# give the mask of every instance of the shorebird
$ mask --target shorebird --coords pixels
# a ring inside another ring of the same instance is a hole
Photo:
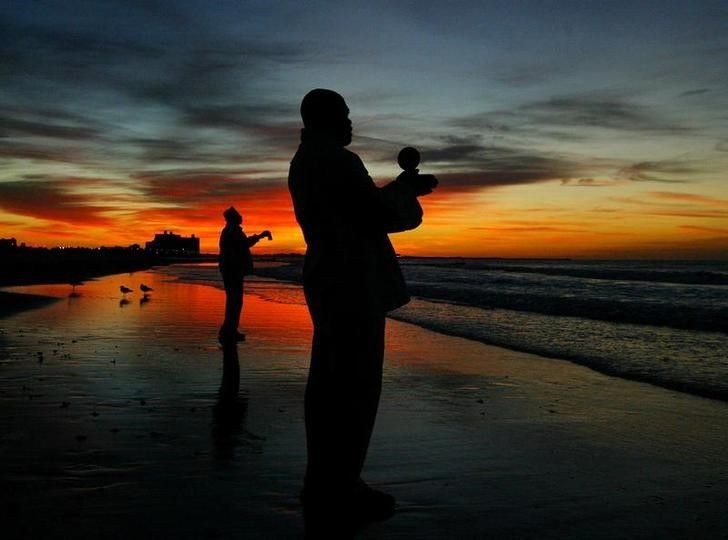
[[[69,296],[74,297],[79,296],[79,293],[76,293],[75,288],[76,286],[80,286],[83,285],[83,282],[79,280],[74,279],[74,280],[69,281],[69,283],[72,287],[72,291]]]
[[[119,288],[120,290],[124,295],[133,291],[133,290],[123,285],[122,284]]]
[[[140,290],[146,294],[147,293],[153,291],[153,288],[150,287],[142,283],[140,286]]]

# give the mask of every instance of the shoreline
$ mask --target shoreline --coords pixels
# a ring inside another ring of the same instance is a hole
[[[171,281],[169,272],[142,272],[126,285],[150,284],[155,290],[146,302],[137,291],[122,299],[115,276],[90,282],[82,296],[9,319],[4,329],[4,376],[0,390],[0,428],[6,434],[1,471],[8,484],[0,499],[1,531],[24,537],[65,538],[109,537],[180,538],[303,537],[303,523],[298,495],[305,467],[303,398],[310,347],[310,323],[300,290],[285,283],[257,281],[247,289],[242,327],[249,339],[235,348],[233,359],[214,340],[224,307],[224,292],[206,284]],[[393,519],[367,527],[357,538],[589,538],[722,537],[728,530],[728,443],[721,428],[728,419],[726,404],[602,374],[571,362],[522,353],[389,320],[382,401],[363,478],[396,497],[399,506]],[[37,289],[52,294],[66,290],[60,285]]]
[[[451,331],[436,324],[420,320],[414,321],[395,313],[386,317],[410,324],[414,324],[424,329],[448,336],[466,339],[489,346],[497,347],[516,352],[537,355],[542,357],[571,363],[591,370],[600,374],[634,382],[648,384],[652,386],[697,397],[728,403],[728,394],[721,389],[705,388],[684,383],[668,381],[646,375],[625,373],[607,365],[590,361],[587,357],[565,354],[559,357],[555,357],[536,347],[532,348],[502,343],[497,340],[489,340],[472,333]],[[433,300],[426,298],[420,300],[431,302]]]
[[[505,295],[492,291],[453,291],[443,290],[433,283],[408,283],[408,290],[411,296],[433,301],[443,301],[451,304],[486,309],[498,309],[556,317],[575,317],[587,320],[618,324],[631,324],[691,331],[728,333],[725,321],[728,313],[725,309],[706,312],[693,306],[682,306],[678,312],[653,310],[647,312],[642,309],[627,310],[606,300],[553,297],[546,303],[533,302],[531,297],[522,293]],[[283,260],[281,266],[255,269],[258,275],[301,284],[301,264]],[[514,270],[540,276],[565,276],[569,278],[604,279],[591,273],[567,272],[562,269],[525,269],[517,268],[497,268],[499,272],[513,273]],[[721,286],[728,284],[728,276],[720,274],[711,279],[694,281],[689,279],[660,281],[661,284],[676,285]],[[651,282],[631,275],[618,277],[617,281],[625,280],[643,283]],[[407,265],[402,267],[407,282]],[[449,267],[449,265],[431,265],[436,268]]]
[[[453,331],[436,324],[421,320],[414,320],[398,314],[396,310],[385,315],[388,319],[415,325],[427,330],[446,336],[460,338],[510,351],[537,355],[545,358],[568,362],[591,370],[600,374],[629,381],[648,384],[660,388],[702,398],[727,403],[728,395],[721,389],[704,388],[686,383],[665,380],[641,374],[625,373],[604,363],[590,362],[588,358],[576,355],[553,356],[536,347],[532,348],[503,343],[497,340],[491,340],[467,331]],[[39,308],[58,300],[58,297],[48,297],[3,291],[5,287],[64,283],[63,279],[42,282],[0,286],[0,319],[25,311]],[[299,270],[293,265],[287,264],[282,267],[258,267],[253,275],[285,284],[302,287],[300,280],[294,278],[290,272]],[[177,265],[198,264],[209,260],[170,260],[163,263],[128,272],[155,271],[155,267],[165,267]],[[221,284],[197,281],[169,272],[180,283],[208,286],[223,291]],[[88,280],[124,273],[127,271],[115,271],[92,277]],[[413,295],[412,300],[417,299],[427,302],[434,302],[431,298]],[[11,295],[5,303],[3,295]],[[262,262],[266,260],[264,256]]]
[[[424,320],[416,320],[398,314],[396,310],[385,315],[389,319],[416,325],[422,328],[442,335],[466,339],[482,344],[501,348],[510,351],[532,354],[551,359],[568,362],[591,370],[600,374],[629,381],[648,384],[660,388],[706,399],[727,403],[728,395],[723,388],[711,388],[678,381],[670,381],[646,374],[624,372],[603,362],[595,362],[586,357],[573,354],[564,354],[560,356],[555,356],[537,347],[533,348],[486,338],[473,332],[451,330],[435,323]],[[256,268],[254,275],[290,285],[302,287],[301,282],[293,277],[293,273],[299,270],[293,265],[289,266],[266,268]],[[437,302],[437,299],[412,295],[413,300],[417,299],[426,302]],[[178,280],[183,283],[195,284],[200,282],[177,276]],[[566,316],[553,314],[546,316],[557,318]],[[214,285],[207,283],[205,284],[220,289]],[[467,306],[481,309],[477,306]]]

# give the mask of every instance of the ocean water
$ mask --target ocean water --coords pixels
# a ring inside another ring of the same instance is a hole
[[[578,362],[603,372],[715,398],[728,399],[728,265],[719,262],[571,261],[503,261],[476,259],[408,259],[401,261],[414,302],[394,313],[393,317],[440,331],[510,348]]]
[[[728,266],[725,262],[605,261],[452,259],[429,259],[407,258],[400,261],[413,300],[407,305],[391,313],[391,317],[447,334],[460,336],[504,347],[573,361],[612,375],[646,382],[707,397],[728,400]],[[280,302],[302,302],[301,296],[290,289],[267,288],[265,280],[272,278],[296,281],[300,278],[300,262],[257,264],[257,273],[261,276],[250,281],[249,291]],[[173,273],[183,280],[220,286],[215,266],[173,266],[160,271]]]

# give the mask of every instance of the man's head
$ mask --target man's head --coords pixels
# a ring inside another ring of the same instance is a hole
[[[314,89],[307,93],[302,101],[300,111],[304,126],[307,132],[330,139],[339,144],[346,146],[351,143],[352,135],[352,124],[348,116],[349,110],[343,97],[334,91],[326,89]]]
[[[239,225],[242,224],[242,217],[240,213],[232,206],[223,212],[223,215],[227,223],[235,225]]]

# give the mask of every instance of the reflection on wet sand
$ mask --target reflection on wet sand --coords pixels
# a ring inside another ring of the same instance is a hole
[[[80,297],[0,318],[0,538],[301,538],[304,533],[299,495],[305,463],[303,400],[312,328],[299,287],[254,280],[247,290],[243,329],[250,338],[235,349],[221,350],[216,338],[225,300],[222,289],[176,282],[169,269],[87,281]],[[711,537],[728,527],[725,509],[728,463],[725,432],[726,404],[607,377],[575,365],[436,334],[392,320],[387,325],[388,354],[385,371],[385,393],[366,475],[404,502],[392,519],[363,533],[366,538],[583,537]],[[154,302],[119,309],[119,282],[138,288],[141,282],[154,288]],[[12,288],[16,291],[68,298],[68,284]]]
[[[254,437],[244,427],[248,406],[248,396],[240,394],[240,368],[237,343],[229,343],[222,346],[223,358],[223,372],[217,400],[212,412],[212,438],[215,450],[215,458],[222,460],[233,460],[236,447]]]
[[[307,319],[303,306],[281,306],[252,297],[246,298],[248,318],[243,318],[252,340],[240,348],[220,350],[216,335],[223,312],[224,292],[212,287],[179,283],[160,273],[148,272],[87,281],[81,295],[68,299],[68,284],[15,287],[14,291],[47,295],[66,300],[0,320],[0,430],[4,435],[1,470],[0,521],[6,508],[17,508],[9,525],[0,526],[0,537],[116,537],[124,530],[129,537],[163,536],[180,538],[249,537],[268,529],[279,537],[292,537],[302,528],[296,496],[303,462],[300,393],[305,378]],[[121,297],[120,281],[138,290],[140,283],[154,289],[154,299],[134,297]],[[281,317],[295,325],[285,336],[280,333]],[[147,531],[131,530],[130,514],[136,523],[146,523]],[[269,507],[274,500],[274,508],[287,508],[285,519]],[[54,533],[54,523],[64,522],[64,532]]]

